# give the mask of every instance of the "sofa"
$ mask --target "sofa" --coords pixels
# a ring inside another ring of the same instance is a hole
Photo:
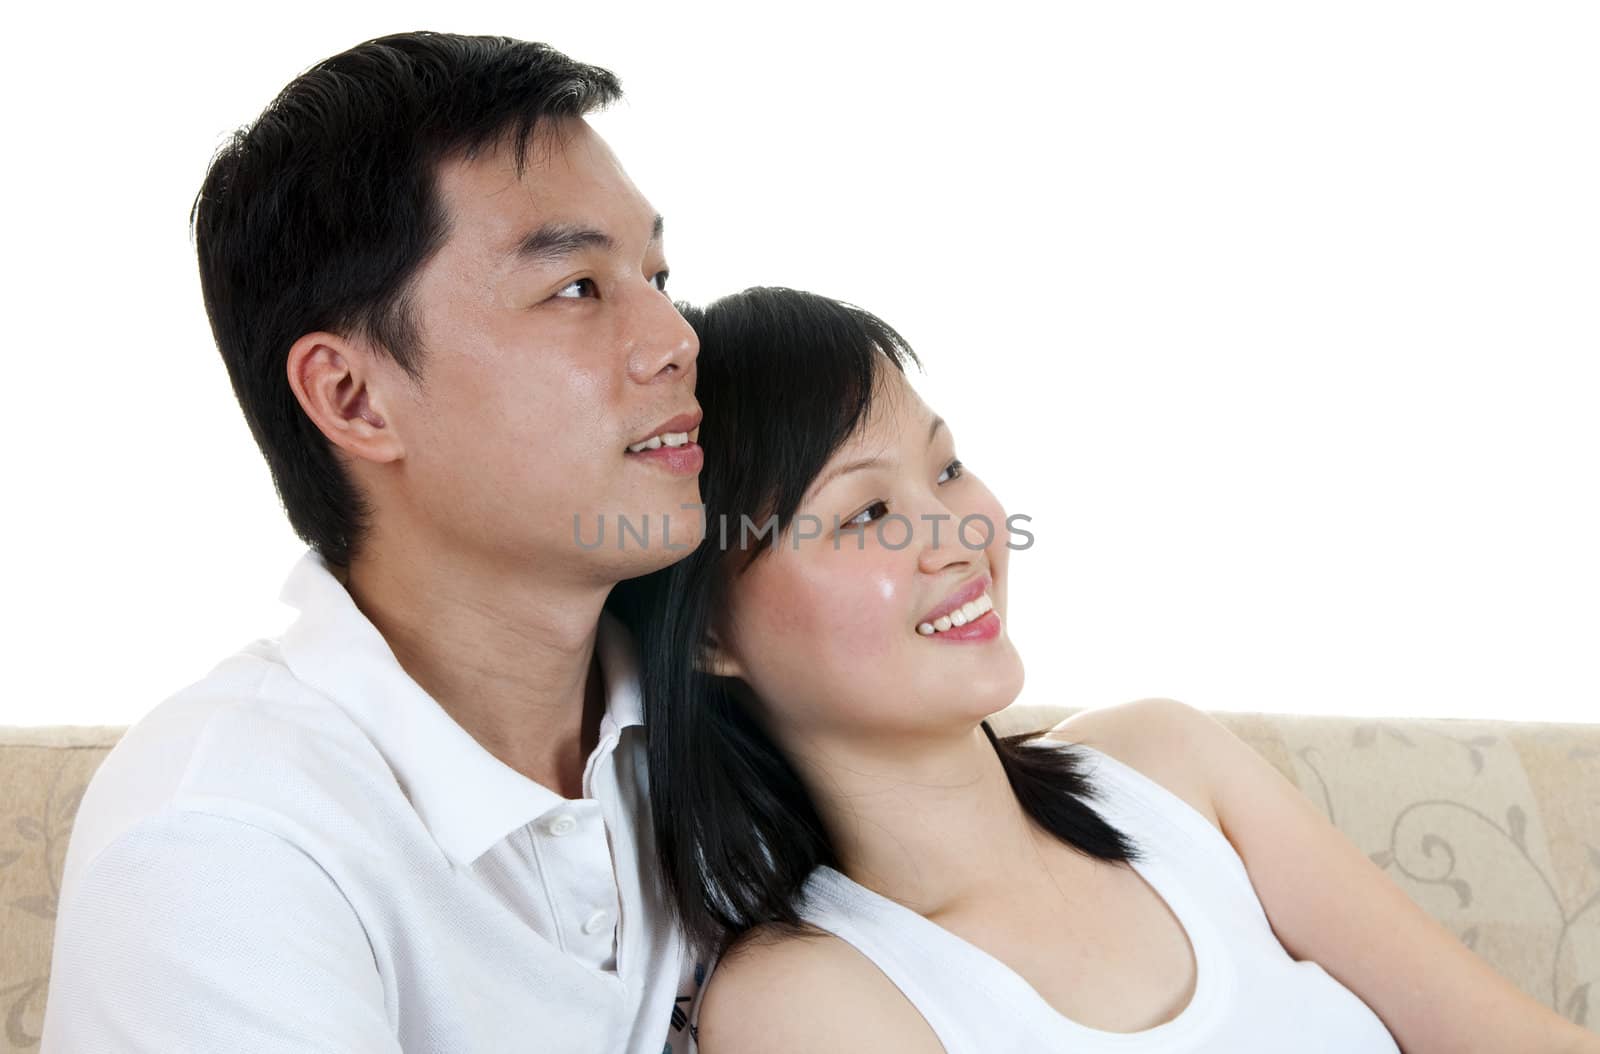
[[[1214,711],[1214,716],[1275,766],[1422,907],[1517,986],[1574,1022],[1600,1033],[1600,725],[1452,719],[1380,719]],[[0,1018],[5,1022],[0,1051],[37,1050],[43,1016],[60,871],[76,809],[92,772],[125,729],[114,727],[0,728]],[[1000,735],[1052,726],[1077,710],[1017,705],[992,718]]]

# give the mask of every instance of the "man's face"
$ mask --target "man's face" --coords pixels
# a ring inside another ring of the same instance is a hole
[[[615,581],[668,565],[700,541],[698,407],[694,394],[697,338],[664,291],[667,267],[659,219],[598,135],[583,120],[570,120],[536,134],[520,181],[505,149],[442,165],[437,188],[451,226],[447,242],[419,274],[414,296],[424,352],[422,385],[405,409],[402,499],[444,545],[508,562],[551,568],[596,581]],[[662,431],[689,433],[689,444],[630,454],[628,448]],[[618,517],[627,517],[636,530],[619,541]]]

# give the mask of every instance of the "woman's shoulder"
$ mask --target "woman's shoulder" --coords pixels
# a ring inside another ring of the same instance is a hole
[[[1149,698],[1079,711],[1044,734],[1046,738],[1087,745],[1140,773],[1183,800],[1221,832],[1221,824],[1213,802],[1211,776],[1202,763],[1203,753],[1185,747],[1198,721],[1215,721],[1210,715],[1187,704],[1167,698]]]
[[[784,1054],[825,1050],[832,1052],[871,1051],[942,1052],[943,1048],[919,1012],[879,968],[845,940],[810,925],[801,928],[757,927],[739,938],[718,960],[701,997],[697,1025],[697,1045],[701,1054],[755,1050]]]

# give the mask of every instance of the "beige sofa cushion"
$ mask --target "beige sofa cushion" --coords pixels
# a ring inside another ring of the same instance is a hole
[[[0,728],[0,1019],[5,1024],[0,1050],[36,1050],[39,1044],[60,875],[75,812],[91,774],[125,729],[117,727],[68,727]]]
[[[1339,717],[1215,713],[1216,717],[1277,767],[1419,904],[1523,990],[1570,1019],[1600,1032],[1600,1007],[1590,1013],[1591,995],[1600,1003],[1600,767],[1600,726],[1428,719],[1369,720]],[[36,1050],[42,1021],[59,876],[74,813],[90,775],[123,728],[0,728],[0,1018],[5,1024],[0,1050]],[[1044,729],[1075,713],[1074,709],[1015,706],[992,719],[997,734]]]

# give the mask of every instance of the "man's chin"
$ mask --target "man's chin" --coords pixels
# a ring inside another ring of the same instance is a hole
[[[686,557],[702,543],[704,536],[697,521],[689,520],[681,524],[674,520],[670,523],[670,531],[656,536],[648,549],[637,550],[638,555],[650,563],[653,570],[668,566]]]
[[[692,510],[680,523],[680,516],[670,516],[664,532],[662,516],[650,514],[647,532],[637,525],[643,522],[642,517],[636,517],[632,524],[617,532],[608,521],[603,544],[594,544],[598,535],[591,530],[580,545],[574,548],[571,558],[597,568],[604,568],[606,576],[618,581],[642,576],[669,567],[686,557],[700,545],[705,536]]]
[[[646,563],[642,564],[637,574],[641,575],[663,570],[677,563],[689,555],[693,548],[686,550],[658,551],[641,555],[651,558]]]

